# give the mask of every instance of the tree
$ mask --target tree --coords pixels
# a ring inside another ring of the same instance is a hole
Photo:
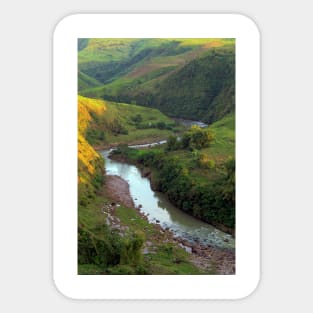
[[[162,130],[166,128],[166,126],[165,122],[161,121],[159,122],[158,122],[156,126],[157,126],[158,129]]]
[[[136,114],[133,118],[132,116],[132,120],[137,124],[141,123],[143,119],[141,115],[142,114]]]
[[[179,141],[178,143],[178,138],[175,136],[172,135],[168,137],[167,141],[166,150],[169,151],[173,151],[178,149]]]
[[[214,138],[214,136],[211,130],[207,128],[202,128],[196,125],[193,125],[190,129],[190,130],[185,133],[182,138],[182,147],[185,149],[192,149],[190,150],[196,149],[200,149],[208,147]]]
[[[213,169],[215,166],[215,161],[209,158],[209,157],[210,156],[205,153],[200,153],[198,159],[198,164],[200,168],[211,169]]]

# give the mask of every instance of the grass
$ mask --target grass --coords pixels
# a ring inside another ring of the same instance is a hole
[[[101,84],[101,83],[95,79],[81,72],[79,72],[78,75],[78,90],[81,90],[90,88],[94,88],[102,85]]]
[[[114,145],[126,143],[137,143],[149,141],[157,141],[166,138],[173,133],[173,131],[179,132],[184,128],[181,126],[177,126],[174,121],[169,118],[156,109],[139,106],[132,104],[119,103],[88,98],[80,96],[78,97],[79,107],[79,123],[80,131],[85,132],[88,123],[89,130],[93,131],[92,144],[96,146],[103,145],[103,141],[106,144]],[[138,114],[141,118],[140,124],[156,126],[153,128],[146,128],[144,129],[138,128],[138,124],[134,120]],[[119,133],[114,132],[111,128],[114,123],[118,123],[124,131]],[[161,129],[157,128],[158,123],[162,123],[169,129]],[[97,138],[98,134],[102,135]]]
[[[172,134],[172,131],[167,130],[151,129],[145,129],[141,130],[136,130],[127,135],[121,135],[117,136],[111,135],[108,136],[108,142],[113,145],[119,144],[136,143],[144,143],[145,141],[149,142],[162,140],[163,139],[167,137],[171,134]]]
[[[143,123],[154,123],[163,122],[166,124],[173,124],[172,120],[160,112],[159,110],[140,106],[127,104],[123,103],[119,103],[107,102],[107,112],[105,116],[106,120],[110,121],[115,118],[119,118],[122,124],[127,130],[129,134],[123,134],[115,135],[111,133],[107,134],[106,140],[111,144],[129,143],[138,142],[146,140],[153,140],[164,139],[174,132],[173,131],[164,129],[164,130],[159,129],[155,128],[141,129],[137,129],[136,126],[132,120],[135,116],[139,114],[142,118]]]
[[[215,138],[210,147],[204,150],[205,153],[209,154],[212,159],[218,163],[222,162],[229,158],[235,156],[235,117],[233,112],[232,114],[228,115],[222,119],[212,124],[209,128],[214,132]]]
[[[128,208],[124,206],[120,206],[115,209],[115,215],[120,219],[121,224],[129,227],[129,233],[143,233],[146,241],[150,241],[154,249],[149,253],[144,255],[143,262],[140,266],[144,269],[145,274],[163,275],[176,274],[189,274],[193,275],[202,274],[212,274],[212,272],[203,272],[190,262],[190,255],[181,248],[171,243],[165,243],[166,237],[155,225],[151,224],[139,214],[139,212],[132,208]],[[104,190],[97,194],[95,198],[85,207],[79,207],[79,224],[82,225],[91,232],[98,238],[103,239],[102,226],[106,225],[104,215],[101,211],[102,204],[113,202],[106,194]],[[115,274],[132,273],[134,270],[131,265],[124,266],[122,265],[106,269],[94,264],[79,264],[77,272],[81,275],[100,275],[107,271]]]
[[[99,275],[103,274],[103,269],[101,267],[94,264],[79,264],[78,267],[78,271],[79,275]]]
[[[118,61],[123,59],[129,56],[131,50],[133,45],[138,39],[126,39],[104,38],[93,38],[89,40],[87,46],[79,52],[79,63],[91,61],[100,61],[104,62],[113,61]]]
[[[108,203],[109,199],[102,194],[99,194],[89,202],[87,206],[80,206],[79,209],[79,223],[89,226],[88,229],[95,231],[96,236],[101,236],[102,233],[97,231],[98,227],[105,224],[105,220],[103,214],[102,212],[101,214],[101,207],[102,207],[104,203]]]
[[[209,147],[199,150],[198,153],[207,155],[209,159],[214,161],[215,165],[214,168],[200,168],[198,165],[193,152],[188,150],[183,149],[172,151],[167,151],[167,156],[173,156],[177,157],[182,165],[189,170],[190,175],[199,183],[206,183],[209,181],[214,181],[220,177],[221,172],[225,172],[224,163],[230,158],[235,157],[235,118],[234,114],[230,114],[219,121],[209,126],[215,136]],[[159,148],[153,148],[156,152]]]
[[[182,275],[187,274],[195,275],[200,274],[211,274],[213,273],[204,272],[200,270],[189,261],[190,255],[181,248],[171,243],[163,242],[166,240],[166,236],[162,235],[158,229],[152,224],[151,224],[146,220],[142,218],[136,210],[121,206],[116,209],[116,216],[120,219],[122,224],[127,225],[131,231],[136,232],[140,231],[144,232],[146,240],[152,243],[153,250],[144,256],[144,265],[149,274],[160,275],[171,275],[178,274]]]
[[[79,70],[97,78],[97,72],[89,69],[95,69],[100,66],[107,66],[105,72],[113,70],[103,81],[108,88],[103,89],[97,85],[95,81],[88,80],[88,84],[81,82],[79,90],[82,95],[100,98],[107,94],[114,95],[123,87],[129,87],[134,88],[134,84],[139,78],[140,84],[155,80],[155,84],[159,81],[153,76],[160,71],[162,75],[157,75],[161,79],[212,48],[234,45],[235,39],[211,38],[153,38],[147,39],[129,38],[125,39],[121,38],[91,38],[86,42],[86,46],[78,52],[78,58]],[[115,64],[123,62],[125,64],[122,68],[118,67],[115,68]],[[164,73],[161,69],[165,69]]]
[[[190,171],[194,173],[194,175],[199,177],[200,180],[214,180],[219,177],[219,172],[224,170],[223,166],[226,161],[230,158],[235,158],[235,118],[234,114],[230,114],[219,121],[212,124],[210,127],[214,134],[214,139],[210,146],[210,147],[201,150],[201,152],[207,155],[210,159],[214,161],[216,165],[214,169],[202,169],[196,168]],[[190,154],[187,158],[190,162],[191,157]]]

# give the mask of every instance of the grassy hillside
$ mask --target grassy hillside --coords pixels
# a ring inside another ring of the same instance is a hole
[[[80,94],[94,98],[110,99],[117,102],[136,103],[140,105],[158,108],[166,114],[188,118],[199,119],[211,123],[233,111],[234,107],[235,71],[235,57],[234,40],[230,39],[89,39],[88,45],[78,53],[80,71],[102,83],[102,86],[85,86],[79,89]]]
[[[153,49],[157,48],[161,45],[166,42],[166,40],[158,39],[150,39],[146,40],[140,39],[89,39],[87,45],[78,52],[78,66],[80,71],[94,78],[103,83],[111,81],[115,78],[119,77],[131,71],[136,64],[151,56]],[[78,40],[78,46],[81,47],[81,40]]]
[[[111,145],[109,146],[125,143],[141,143],[147,140],[151,141],[165,138],[174,132],[178,132],[183,128],[176,125],[173,121],[157,110],[140,106],[93,99],[79,96],[79,101],[82,105],[82,109],[79,106],[80,114],[85,114],[90,122],[86,135],[87,140],[94,146],[97,147]],[[79,124],[84,123],[79,120]]]
[[[98,87],[99,86],[101,86],[101,83],[95,79],[81,72],[79,72],[78,75],[78,88],[79,92],[81,90]]]
[[[90,102],[87,108],[87,102],[78,101],[78,180],[79,198],[79,202],[85,203],[88,202],[87,198],[92,198],[101,183],[104,172],[103,166],[104,162],[101,156],[97,153],[86,139],[86,135],[89,126],[92,121],[92,118],[88,110],[93,107],[95,102]]]
[[[172,66],[180,66],[193,59],[205,51],[213,47],[218,47],[227,45],[231,45],[235,42],[231,39],[169,39],[163,38],[141,39],[95,38],[90,39],[78,39],[78,66],[80,71],[94,78],[103,83],[106,83],[124,75],[130,78],[136,78],[162,68]]]

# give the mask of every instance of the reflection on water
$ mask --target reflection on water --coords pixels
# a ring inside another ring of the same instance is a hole
[[[106,173],[109,175],[116,175],[121,177],[129,183],[130,188],[130,192],[136,206],[142,205],[141,211],[146,214],[150,222],[155,223],[159,223],[164,229],[167,228],[174,232],[175,236],[181,237],[191,242],[198,242],[204,244],[208,244],[221,247],[234,248],[235,242],[231,235],[227,234],[200,220],[196,219],[180,210],[170,203],[166,196],[159,192],[153,191],[150,186],[150,182],[148,178],[142,177],[140,171],[136,166],[123,163],[109,159],[108,156],[110,151],[103,151],[102,154],[105,159],[105,163]]]

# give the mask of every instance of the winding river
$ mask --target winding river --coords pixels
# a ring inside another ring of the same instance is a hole
[[[105,159],[105,170],[108,175],[118,175],[129,183],[130,192],[136,206],[141,205],[141,212],[145,214],[151,223],[159,223],[162,228],[171,230],[176,237],[180,237],[192,243],[196,242],[205,245],[210,245],[218,247],[234,249],[235,245],[235,241],[232,236],[219,230],[212,226],[187,214],[170,203],[166,196],[162,193],[153,191],[150,186],[150,182],[148,178],[142,177],[140,170],[136,166],[116,161],[109,158],[111,150],[101,151]],[[163,142],[152,144],[153,145],[163,143]],[[131,147],[142,147],[143,145]]]

